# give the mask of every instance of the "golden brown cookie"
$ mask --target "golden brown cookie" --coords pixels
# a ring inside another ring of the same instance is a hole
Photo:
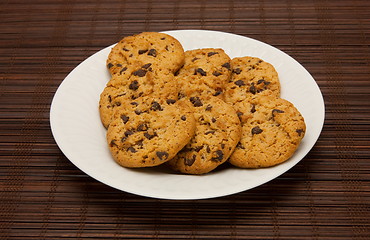
[[[299,111],[295,108],[293,104],[286,100],[272,96],[257,96],[235,103],[234,107],[241,121],[242,129],[242,137],[235,150],[230,157],[230,163],[238,167],[245,168],[256,168],[273,166],[288,160],[295,152],[305,134],[306,128],[304,120]]]
[[[219,98],[212,96],[204,98],[198,97],[193,97],[187,98],[193,106],[193,110],[196,121],[196,128],[194,137],[190,141],[173,159],[168,162],[168,165],[175,170],[183,173],[192,174],[202,174],[210,172],[220,165],[225,162],[233,151],[241,136],[241,129],[240,122],[236,113],[232,107]]]
[[[189,50],[185,52],[185,64],[176,74],[176,79],[180,85],[180,96],[199,96],[203,94],[217,96],[223,93],[226,84],[229,80],[231,73],[230,58],[222,49],[206,48],[204,49]]]
[[[278,74],[275,69],[271,64],[266,62],[261,59],[253,57],[239,57],[231,59],[232,74],[229,83],[226,84],[226,88],[224,98],[227,103],[234,104],[238,102],[257,95],[267,95],[280,96],[280,84]]]
[[[112,75],[123,73],[123,70],[131,65],[137,65],[152,64],[152,67],[158,70],[166,70],[174,73],[184,64],[184,51],[182,46],[178,40],[168,34],[155,32],[144,32],[132,36],[128,36],[124,38],[112,48],[107,60],[107,67]]]
[[[149,97],[144,97],[136,100],[136,106],[128,108],[120,107],[115,113],[116,116],[109,126],[107,132],[107,139],[110,150],[115,161],[122,166],[135,168],[138,167],[147,167],[159,165],[173,158],[188,142],[193,137],[195,130],[195,120],[192,111],[186,102],[182,100],[169,102],[159,98],[154,99]]]
[[[107,85],[107,86],[100,95],[99,109],[101,120],[104,126],[107,127],[111,121],[114,111],[117,106],[128,106],[135,104],[135,100],[141,97],[149,96],[156,97],[160,97],[166,100],[177,100],[178,85],[174,78],[173,74],[169,72],[157,71],[144,65],[134,70],[133,74],[128,77],[123,75],[114,75]]]

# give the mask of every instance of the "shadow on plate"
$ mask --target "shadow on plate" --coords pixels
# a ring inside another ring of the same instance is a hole
[[[146,168],[133,168],[128,170],[134,171],[140,173],[150,174],[155,175],[169,174],[174,175],[188,175],[183,173],[177,172],[173,170],[168,166],[165,164],[163,164],[158,166]],[[217,167],[217,168],[210,172],[202,175],[213,174],[217,174],[221,172],[231,168],[236,168],[227,162],[225,162],[225,163]]]

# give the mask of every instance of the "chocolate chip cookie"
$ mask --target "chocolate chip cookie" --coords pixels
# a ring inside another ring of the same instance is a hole
[[[206,97],[195,97],[185,98],[192,104],[194,116],[196,121],[196,128],[194,137],[190,141],[173,159],[168,162],[168,165],[175,170],[183,173],[192,174],[202,174],[210,172],[220,165],[225,162],[233,151],[241,136],[241,129],[240,122],[234,109],[219,98],[212,96]]]
[[[224,91],[225,85],[229,80],[231,73],[230,58],[222,49],[207,48],[203,49],[190,50],[185,52],[185,64],[176,74],[176,79],[180,84],[181,87],[180,92],[180,96],[198,96],[203,94],[217,96],[221,95]]]
[[[182,46],[178,40],[168,34],[155,32],[145,32],[131,36],[128,36],[124,38],[112,48],[106,63],[111,75],[120,74],[124,73],[125,69],[134,64],[152,64],[152,67],[161,70],[168,70],[173,73],[177,71],[184,63],[184,51]]]
[[[240,57],[231,59],[232,74],[230,80],[226,85],[226,88],[224,98],[227,103],[234,104],[238,102],[257,95],[267,95],[280,96],[280,84],[278,74],[275,69],[271,64],[266,62],[261,59],[254,57],[250,57]]]
[[[159,96],[165,100],[177,100],[178,85],[174,78],[173,74],[169,72],[159,71],[152,69],[146,65],[144,65],[135,69],[131,76],[117,75],[113,75],[111,80],[110,80],[100,96],[99,109],[101,120],[104,126],[107,127],[111,121],[115,108],[122,105],[127,107],[134,104],[136,99],[147,96],[157,97]]]
[[[121,106],[115,113],[115,118],[110,124],[107,130],[107,142],[112,155],[115,161],[122,166],[131,168],[156,166],[168,161],[174,157],[189,141],[194,136],[195,130],[195,120],[192,112],[187,102],[183,100],[175,101],[169,101],[159,98],[143,97],[136,101],[135,107],[126,108]]]
[[[257,168],[274,166],[287,160],[291,157],[298,147],[305,134],[306,128],[304,119],[300,113],[293,104],[286,100],[272,96],[257,96],[235,103],[234,107],[241,121],[242,129],[242,137],[235,150],[229,159],[230,163],[238,167],[245,168]]]

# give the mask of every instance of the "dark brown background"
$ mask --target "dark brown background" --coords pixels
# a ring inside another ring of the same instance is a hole
[[[197,0],[179,1],[145,1],[57,0],[5,1],[0,2],[0,141],[0,233],[1,239],[137,239],[369,239],[370,165],[369,137],[370,133],[369,95],[370,85],[370,40],[370,1],[319,0],[251,1],[201,1]],[[161,31],[175,29],[205,29],[231,32],[263,41],[284,51],[299,61],[315,78],[324,96],[326,107],[326,119],[322,134],[312,151],[296,166],[278,178],[257,188],[227,197],[194,201],[175,201],[146,198],[115,190],[96,181],[79,170],[63,155],[54,141],[50,130],[49,117],[50,103],[57,88],[67,74],[79,63],[95,52],[118,41],[121,37],[145,31]]]

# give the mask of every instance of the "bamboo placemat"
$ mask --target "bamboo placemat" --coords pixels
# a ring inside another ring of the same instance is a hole
[[[0,170],[0,219],[1,239],[219,239],[369,239],[370,163],[369,137],[370,133],[370,62],[369,40],[370,26],[370,1],[326,1],[271,1],[197,1],[193,0],[179,1],[100,1],[44,0],[20,1],[1,1],[0,6]],[[55,91],[66,75],[82,61],[95,52],[118,41],[122,37],[145,31],[163,31],[178,29],[205,29],[229,32],[261,40],[286,52],[300,62],[315,78],[324,96],[326,107],[325,125],[317,143],[309,154],[296,166],[281,176],[257,188],[230,196],[205,200],[183,201],[159,200],[134,195],[116,190],[96,181],[75,167],[60,151],[51,134],[49,119],[50,104]]]

